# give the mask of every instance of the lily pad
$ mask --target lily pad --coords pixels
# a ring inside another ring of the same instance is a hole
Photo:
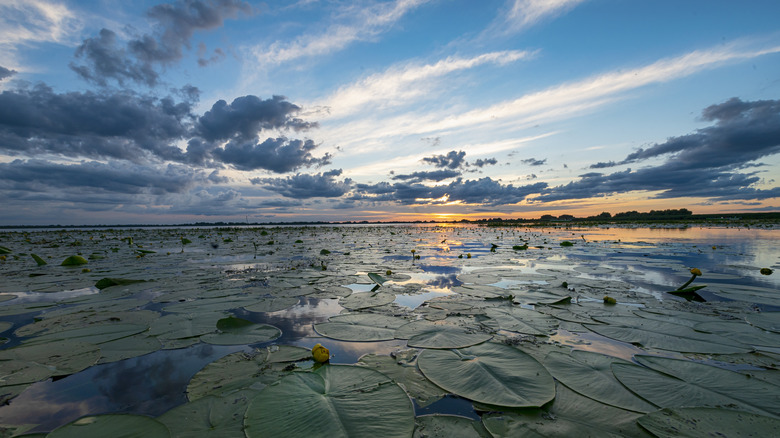
[[[396,337],[402,339],[407,337],[407,343],[410,347],[423,348],[444,349],[461,348],[471,346],[485,342],[492,338],[491,334],[476,332],[474,329],[446,323],[445,321],[439,322],[417,321],[401,326],[396,333]]]
[[[231,316],[217,321],[216,327],[220,332],[200,336],[201,341],[212,344],[223,345],[234,345],[251,344],[271,341],[281,336],[281,331],[272,325],[253,323],[255,322]]]
[[[485,343],[476,346],[455,350],[427,350],[422,352],[418,359],[418,365],[423,374],[437,385],[452,393],[471,400],[492,405],[514,407],[539,407],[555,398],[555,384],[553,378],[541,364],[527,354],[515,348],[506,345],[493,343]]]
[[[496,320],[502,330],[540,336],[548,336],[558,327],[558,321],[554,318],[531,309],[527,309],[517,306],[508,307],[492,308],[486,310],[487,316]]]
[[[354,293],[339,300],[339,304],[348,309],[353,310],[382,306],[391,303],[396,299],[395,294],[384,292],[363,292],[361,293]]]
[[[328,322],[313,325],[314,329],[320,334],[329,338],[347,341],[378,341],[394,339],[394,335],[397,328],[407,323],[408,321],[398,318],[381,314],[361,313],[363,314],[351,314],[337,315],[329,318]]]
[[[346,365],[325,365],[313,372],[290,374],[276,384],[267,387],[251,401],[244,419],[245,433],[248,438],[263,436],[310,436],[314,433],[319,436],[360,437],[410,437],[414,428],[414,410],[410,399],[400,387],[383,374],[366,368]]]
[[[49,433],[47,438],[94,438],[140,436],[147,438],[166,438],[171,436],[167,427],[159,421],[147,416],[128,414],[104,414],[84,417],[60,427]]]
[[[296,297],[282,297],[280,298],[265,298],[253,304],[244,306],[243,308],[249,311],[256,312],[273,312],[283,310],[291,307],[297,304],[300,300]]]
[[[103,278],[95,284],[95,287],[101,290],[113,286],[122,285],[126,285],[136,283],[144,282],[147,280],[135,279],[111,278]]]
[[[655,407],[629,391],[616,379],[612,372],[611,363],[631,363],[624,360],[588,351],[576,350],[568,354],[557,352],[552,352],[548,354],[543,363],[547,370],[561,383],[578,393],[602,403],[620,408],[645,413],[655,411]]]
[[[187,388],[187,398],[192,401],[208,396],[225,396],[238,391],[251,388],[262,389],[266,383],[259,375],[261,369],[264,365],[268,356],[267,350],[261,349],[250,354],[243,352],[236,352],[210,363],[192,377]]]
[[[636,437],[648,437],[652,436],[636,425],[636,419],[642,416],[641,414],[612,407],[582,396],[559,384],[556,388],[557,395],[553,402],[539,409],[528,409],[499,413],[489,413],[482,416],[483,423],[494,438],[530,437],[534,438],[549,437],[602,437],[613,438]]]
[[[414,438],[450,438],[454,437],[471,438],[492,438],[492,436],[484,427],[480,421],[476,421],[469,418],[452,415],[426,415],[415,417],[416,426],[414,434]]]
[[[63,260],[63,261],[60,266],[78,266],[83,265],[88,263],[88,262],[84,257],[76,255],[72,255]]]
[[[744,374],[690,361],[652,356],[638,355],[634,357],[638,362],[651,368],[629,364],[612,364],[612,370],[619,381],[633,392],[652,403],[662,408],[693,407],[714,407],[729,406],[763,415],[776,416],[780,415],[780,400],[777,396],[780,392],[780,387],[767,382],[751,378]]]
[[[250,399],[256,395],[258,391],[245,390],[226,397],[207,396],[174,408],[157,418],[162,423],[170,430],[173,437],[193,437],[230,438],[243,436],[243,418]]]
[[[659,438],[670,438],[685,437],[696,438],[705,436],[743,437],[780,436],[780,420],[748,412],[725,409],[692,407],[692,408],[665,409],[651,413],[637,420],[639,424]]]
[[[31,256],[37,264],[38,266],[42,266],[47,264],[47,262],[39,256],[35,254],[31,254]]]
[[[598,321],[608,325],[583,324],[589,329],[603,336],[629,343],[666,350],[682,352],[707,353],[718,353],[722,354],[746,352],[753,350],[749,346],[720,336],[695,331],[687,326],[642,318],[617,316],[613,317],[593,317]]]
[[[368,354],[361,357],[357,364],[363,366],[376,370],[389,377],[403,388],[410,397],[414,398],[415,402],[421,407],[427,406],[443,397],[447,393],[423,376],[414,364],[405,363],[391,356],[374,354]],[[408,350],[416,354],[416,350]]]
[[[368,273],[368,276],[372,281],[381,286],[389,279],[384,278],[380,275],[375,273]]]

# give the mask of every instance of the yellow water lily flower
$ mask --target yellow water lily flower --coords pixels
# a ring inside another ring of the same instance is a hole
[[[696,268],[692,268],[690,271],[690,273],[696,276],[700,276],[702,275],[702,271],[700,269]]]
[[[329,350],[325,347],[318,343],[312,349],[312,356],[315,361],[319,363],[323,363],[328,362],[330,357]]]

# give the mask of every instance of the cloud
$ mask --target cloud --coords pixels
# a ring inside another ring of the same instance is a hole
[[[351,123],[337,134],[347,139],[341,145],[348,147],[394,136],[417,135],[435,135],[441,132],[452,133],[476,127],[487,130],[506,128],[514,130],[531,127],[542,122],[565,119],[588,112],[627,97],[629,91],[652,84],[667,82],[685,77],[729,63],[780,52],[780,46],[754,47],[744,42],[731,43],[707,50],[697,50],[677,57],[661,59],[650,64],[634,68],[624,68],[561,84],[487,106],[455,114],[450,107],[424,114],[411,110],[404,114],[380,120],[370,119]]]
[[[252,95],[236,98],[231,105],[220,99],[209,111],[199,117],[192,112],[198,89],[186,87],[178,92],[189,99],[178,103],[171,97],[159,99],[124,91],[55,93],[51,88],[41,84],[29,89],[7,90],[0,93],[0,150],[12,156],[29,156],[50,155],[75,158],[128,160],[137,163],[157,161],[169,161],[203,166],[228,164],[239,170],[263,169],[279,173],[296,170],[301,167],[320,166],[330,163],[331,156],[314,157],[311,152],[318,147],[312,140],[288,139],[284,137],[270,138],[258,143],[258,135],[264,130],[292,129],[296,131],[318,126],[295,117],[299,107],[278,96],[264,100]],[[186,153],[177,145],[183,141],[187,142]]]
[[[597,163],[590,168],[607,167],[665,156],[665,163],[636,170],[629,169],[607,175],[596,172],[581,175],[580,180],[551,189],[537,199],[544,200],[578,199],[602,196],[633,191],[657,191],[656,198],[693,197],[704,197],[712,200],[749,199],[766,199],[780,196],[780,188],[762,189],[753,187],[761,181],[756,172],[742,173],[745,169],[760,167],[756,160],[780,153],[780,100],[765,100],[745,102],[737,98],[705,108],[702,113],[702,119],[715,122],[713,126],[700,129],[691,134],[669,138],[666,142],[633,152],[619,163]]]
[[[256,137],[260,130],[290,128],[296,131],[307,130],[318,126],[318,124],[307,122],[290,116],[300,111],[300,107],[287,101],[284,96],[274,96],[270,99],[262,100],[256,96],[250,95],[234,99],[230,105],[225,100],[220,100],[213,104],[212,108],[199,118],[196,130],[201,137],[208,141],[227,140],[249,140]]]
[[[476,167],[481,168],[488,165],[496,165],[497,163],[497,159],[495,158],[490,158],[486,159],[478,159],[474,161],[471,165],[475,166]]]
[[[400,180],[418,182],[426,180],[438,182],[450,178],[456,177],[461,175],[461,172],[447,169],[431,171],[420,171],[407,174],[396,175],[391,178],[394,180]]]
[[[449,57],[432,64],[419,65],[413,64],[394,66],[383,72],[369,76],[355,83],[341,88],[323,101],[313,104],[313,106],[324,106],[330,109],[327,118],[341,118],[357,113],[369,106],[384,108],[408,104],[413,99],[420,97],[430,97],[430,89],[435,85],[434,80],[455,72],[474,68],[489,63],[503,65],[528,57],[531,53],[523,51],[502,51],[487,53],[468,58],[458,57]],[[433,146],[438,145],[437,139],[422,139],[433,142]]]
[[[446,155],[437,155],[429,157],[424,157],[421,161],[431,164],[439,168],[444,168],[455,169],[459,168],[465,164],[464,158],[467,153],[463,151],[451,151]]]
[[[39,0],[4,0],[0,5],[0,58],[5,62],[17,63],[15,59],[18,52],[25,47],[35,44],[46,43],[71,44],[70,37],[77,34],[82,26],[82,21],[77,13],[71,10],[65,4]]]
[[[29,160],[17,160],[7,163],[0,163],[0,190],[8,191],[40,193],[51,193],[50,200],[62,200],[61,192],[69,192],[74,199],[87,198],[94,194],[114,193],[119,194],[143,194],[160,195],[172,193],[181,193],[199,183],[208,183],[208,176],[205,172],[194,170],[187,166],[173,164],[157,167],[135,164],[124,161],[114,161],[107,163],[91,161],[74,164],[59,164],[43,160],[31,159]]]
[[[84,92],[56,93],[50,88],[42,84],[29,89],[7,90],[0,93],[0,150],[13,155],[55,154],[68,157],[113,158],[137,161],[154,157],[177,161],[183,160],[182,151],[172,143],[187,135],[191,117],[191,102],[176,103],[171,97],[160,99],[141,96],[128,92],[104,93]]]
[[[1,81],[12,76],[17,73],[15,70],[13,70],[0,66],[0,81]]]
[[[331,21],[337,21],[321,33],[313,33],[301,35],[291,43],[274,43],[269,46],[258,46],[251,50],[259,65],[277,65],[294,61],[302,58],[326,55],[341,50],[355,42],[368,40],[391,29],[395,23],[410,11],[424,4],[430,0],[399,0],[391,2],[377,2],[367,7],[350,6],[338,13]]]
[[[252,170],[263,169],[278,173],[283,173],[295,170],[301,167],[322,166],[330,164],[332,156],[328,153],[319,158],[313,157],[311,153],[317,146],[312,140],[290,140],[283,137],[279,138],[269,138],[261,143],[240,142],[230,142],[223,148],[214,149],[211,154],[225,164],[229,164],[240,170]]]
[[[251,13],[251,8],[246,2],[235,0],[215,0],[211,1],[191,0],[180,0],[176,2],[156,5],[147,10],[147,14],[157,31],[155,35],[145,34],[129,41],[124,45],[118,42],[116,33],[108,29],[102,29],[97,37],[85,39],[75,52],[75,56],[84,62],[80,64],[70,63],[71,69],[84,79],[101,86],[106,86],[111,79],[123,85],[128,81],[149,86],[156,86],[159,78],[158,67],[168,65],[178,61],[183,57],[183,48],[190,49],[190,40],[196,31],[212,29],[222,26],[226,18],[236,17],[240,12]]]
[[[535,25],[547,19],[552,19],[569,11],[586,0],[510,0],[507,8],[483,33],[483,35],[505,35],[517,33]]]
[[[534,158],[528,158],[530,159],[525,159],[521,160],[521,163],[526,164],[532,166],[541,166],[547,163],[547,159],[538,160]]]
[[[253,184],[259,185],[264,188],[280,194],[288,198],[301,199],[306,199],[316,197],[324,197],[328,198],[341,197],[352,189],[352,180],[347,178],[339,182],[336,178],[342,174],[342,169],[337,169],[330,171],[313,175],[305,174],[298,174],[284,178],[254,178],[250,180]]]
[[[488,177],[475,180],[464,180],[460,178],[446,185],[434,186],[428,186],[417,183],[399,183],[391,184],[384,182],[373,185],[357,183],[355,193],[350,199],[357,200],[386,202],[390,201],[405,205],[418,204],[440,204],[455,203],[501,205],[518,203],[526,199],[529,195],[539,193],[547,188],[547,184],[542,182],[524,186],[505,185]]]

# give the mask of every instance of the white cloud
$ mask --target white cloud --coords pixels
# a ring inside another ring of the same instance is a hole
[[[408,12],[430,0],[398,0],[392,3],[378,3],[366,8],[349,8],[342,15],[346,17],[346,23],[335,24],[327,28],[323,33],[302,35],[290,43],[272,43],[270,47],[262,46],[255,47],[250,51],[256,59],[259,65],[277,65],[290,62],[300,58],[326,55],[343,49],[353,42],[370,39],[388,30]]]
[[[506,12],[496,19],[486,30],[483,34],[493,34],[504,35],[518,32],[530,27],[546,19],[555,17],[567,12],[585,0],[513,0],[511,5]]]
[[[63,4],[39,0],[4,0],[0,5],[0,65],[9,68],[20,68],[16,55],[21,46],[36,43],[43,43],[50,42],[62,44],[75,44],[78,33],[82,26],[82,22],[76,14]]]
[[[398,142],[388,140],[404,137],[415,138],[421,135],[427,135],[459,132],[467,129],[485,131],[493,135],[498,128],[518,130],[538,123],[563,119],[582,114],[626,97],[628,92],[647,85],[675,80],[728,63],[780,52],[780,45],[758,49],[735,43],[713,49],[695,51],[678,57],[662,59],[651,64],[633,69],[622,69],[593,76],[577,81],[565,83],[485,107],[454,114],[453,108],[444,108],[438,111],[425,113],[410,111],[402,115],[384,118],[364,118],[329,126],[323,122],[322,133],[337,139],[336,143],[351,151],[364,151],[368,148],[375,149],[382,143],[392,144],[392,148],[398,148]]]
[[[413,64],[394,66],[383,72],[369,76],[355,83],[342,87],[326,99],[306,106],[317,107],[327,107],[330,112],[320,120],[335,119],[351,115],[368,106],[375,108],[385,108],[410,103],[412,99],[427,95],[431,89],[437,85],[433,81],[456,71],[465,70],[489,63],[504,65],[528,57],[531,53],[524,51],[502,51],[487,53],[469,58],[449,57],[432,64],[421,65]]]

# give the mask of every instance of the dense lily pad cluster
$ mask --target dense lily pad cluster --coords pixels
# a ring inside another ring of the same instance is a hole
[[[719,243],[716,263],[697,258],[704,243],[597,238],[588,230],[415,226],[91,230],[1,232],[0,335],[5,343],[0,349],[0,417],[5,435],[44,432],[53,437],[114,436],[131,429],[141,436],[427,436],[672,436],[736,430],[762,435],[780,429],[780,353],[780,316],[775,279],[732,261],[745,250]],[[133,410],[47,413],[47,418],[20,417],[26,398],[44,385],[150,355],[172,355],[212,345],[210,358],[177,390],[187,398],[153,413]],[[686,280],[691,265],[704,267],[708,283],[698,303],[667,293]],[[439,402],[448,400],[471,406],[466,416],[453,415]]]

